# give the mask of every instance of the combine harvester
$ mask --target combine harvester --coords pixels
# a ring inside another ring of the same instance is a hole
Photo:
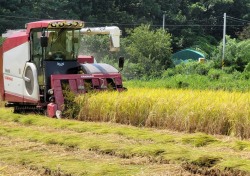
[[[94,63],[94,56],[83,56],[78,54],[82,35],[105,34],[110,34],[110,51],[119,51],[120,43],[120,29],[114,26],[110,27],[92,28],[84,28],[84,22],[72,20],[47,20],[28,23],[26,25],[26,29],[22,30],[10,30],[6,33],[2,35],[4,41],[0,43],[0,99],[6,102],[6,107],[14,107],[14,112],[18,112],[27,110],[38,111],[45,111],[49,117],[60,117],[63,111],[64,97],[64,90],[68,87],[70,91],[79,94],[85,93],[91,90],[105,90],[110,89],[120,91],[124,90],[121,75],[117,69],[110,65],[102,63]],[[120,56],[119,61],[119,68],[123,68],[124,58]]]

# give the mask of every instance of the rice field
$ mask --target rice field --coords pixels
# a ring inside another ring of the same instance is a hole
[[[0,108],[0,154],[0,175],[123,175],[244,175],[250,175],[250,141],[241,139],[250,139],[249,125],[250,111],[250,92],[237,92],[170,89],[131,88],[127,91],[121,92],[102,92],[90,93],[75,97],[75,104],[70,104],[68,111],[78,114],[73,117],[83,121],[49,118],[34,114],[12,114],[12,109]],[[107,122],[100,123],[96,121]],[[121,125],[116,123],[126,124]]]
[[[217,134],[228,135],[243,138],[250,138],[250,92],[236,92],[200,90],[165,89],[135,88],[131,88],[127,91],[123,92],[101,92],[85,95],[78,96],[76,99],[76,103],[81,107],[78,117],[79,120],[113,122],[138,126],[152,127],[188,132],[204,132],[210,134]]]

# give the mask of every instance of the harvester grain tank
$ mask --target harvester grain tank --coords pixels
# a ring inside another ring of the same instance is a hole
[[[119,28],[114,26],[110,27],[88,28],[84,28],[84,22],[75,20],[46,20],[44,21],[31,22],[26,24],[26,29],[20,30],[10,30],[2,35],[4,41],[0,43],[0,87],[1,99],[6,102],[6,107],[14,107],[14,111],[18,112],[26,109],[31,110],[46,110],[48,116],[53,117],[60,114],[63,110],[64,98],[63,90],[67,87],[71,91],[77,94],[87,93],[90,90],[105,90],[109,89],[121,91],[124,89],[120,72],[112,66],[104,63],[94,63],[94,56],[89,56],[79,55],[80,40],[82,35],[107,34],[110,36],[110,51],[119,51],[120,44],[120,32]],[[124,57],[119,58],[119,66],[123,67]]]

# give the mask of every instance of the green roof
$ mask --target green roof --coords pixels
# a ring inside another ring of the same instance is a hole
[[[205,58],[205,55],[198,51],[190,49],[186,49],[182,50],[173,54],[172,57],[172,59],[181,60],[189,60],[187,59],[198,60],[200,58]]]

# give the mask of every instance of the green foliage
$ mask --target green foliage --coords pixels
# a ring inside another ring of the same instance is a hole
[[[195,1],[189,1],[155,0],[143,0],[145,1],[135,0],[120,1],[112,0],[107,1],[97,0],[93,1],[67,0],[46,0],[42,1],[36,0],[1,0],[0,5],[1,24],[0,29],[0,34],[8,29],[14,29],[23,28],[25,23],[32,21],[43,19],[80,19],[86,21],[86,26],[98,26],[120,24],[123,29],[128,28],[133,28],[139,24],[148,23],[155,25],[162,25],[162,15],[166,13],[166,20],[169,24],[173,24],[175,25],[167,26],[169,30],[176,38],[176,40],[180,42],[176,46],[185,48],[194,41],[196,40],[193,37],[210,35],[220,39],[221,35],[218,31],[218,27],[215,26],[221,23],[222,13],[225,12],[235,17],[242,19],[249,20],[249,6],[248,0],[240,0],[236,1],[230,0],[211,0],[207,1],[203,0]],[[229,34],[233,35],[237,32],[243,30],[236,27],[230,27]],[[212,24],[208,26],[207,24]],[[201,25],[206,25],[205,27]]]
[[[222,70],[216,69],[212,69],[210,70],[209,70],[208,74],[208,78],[212,80],[219,80],[219,78],[220,78],[223,73],[224,75],[224,71]]]
[[[204,63],[200,63],[196,61],[189,60],[187,63],[183,62],[175,66],[174,68],[168,69],[167,70],[163,72],[162,76],[163,78],[175,75],[175,74],[192,75],[190,74],[207,75],[209,71],[209,70],[213,68],[214,64],[214,62],[212,61],[208,61]]]
[[[240,91],[245,92],[250,91],[250,84],[249,80],[250,76],[249,72],[245,72],[241,73],[239,72],[235,72],[232,74],[227,74],[222,70],[213,69],[209,70],[209,71],[208,75],[204,76],[205,75],[192,74],[188,75],[184,74],[178,74],[172,75],[175,69],[172,69],[168,72],[163,72],[166,73],[171,74],[171,76],[167,75],[163,78],[162,79],[140,80],[132,80],[126,81],[124,82],[124,86],[128,88],[128,89],[141,87],[142,88],[183,88],[187,89],[210,90],[219,90],[236,91]]]
[[[0,36],[0,47],[2,45],[5,39],[6,38],[4,38]]]
[[[244,71],[246,72],[250,72],[250,60],[249,62],[246,66]]]
[[[0,3],[0,33],[4,32],[8,29],[17,29],[24,28],[24,24],[31,21],[37,21],[41,19],[79,19],[85,21],[87,27],[106,26],[117,25],[122,29],[124,38],[121,39],[121,51],[116,54],[111,54],[108,50],[108,38],[104,36],[92,36],[87,39],[83,37],[81,54],[85,54],[94,55],[98,62],[102,62],[103,58],[112,65],[116,65],[117,58],[121,55],[128,59],[124,69],[124,75],[129,79],[135,78],[152,79],[161,75],[167,68],[171,67],[171,61],[169,58],[169,53],[185,48],[193,48],[205,54],[207,59],[213,59],[215,62],[215,68],[221,68],[222,48],[221,43],[216,50],[217,41],[221,39],[221,33],[217,32],[221,30],[222,18],[222,13],[227,12],[230,16],[249,21],[249,4],[248,0],[217,0],[181,1],[161,0],[147,0],[143,1],[139,0],[117,1],[115,0],[105,1],[97,0],[93,1],[67,0],[56,0],[52,2],[48,0],[41,1],[37,0],[2,0]],[[232,73],[236,70],[242,72],[249,61],[249,42],[249,25],[228,19],[230,27],[227,31],[227,34],[245,41],[240,42],[236,39],[227,38],[227,42],[225,63],[224,67],[231,67],[227,70]],[[162,29],[162,15],[165,14],[166,21],[165,32]],[[207,74],[206,68],[200,68],[199,74]],[[140,24],[151,24],[149,25],[142,25]]]
[[[246,66],[250,61],[250,39],[242,41],[237,44],[236,62],[237,66],[236,69],[240,71],[244,71],[244,70]]]
[[[249,151],[249,145],[250,147],[249,143],[250,145],[249,141],[235,141],[235,143],[233,147],[235,150],[243,151],[244,150],[248,149]]]
[[[228,36],[227,35],[226,40],[227,40],[226,45],[224,64],[225,67],[231,67],[232,70],[243,71],[244,71],[245,66],[248,64],[250,56],[249,52],[246,52],[250,50],[250,39],[239,42],[238,43],[236,39],[233,39]],[[218,66],[221,66],[222,58],[222,46],[223,48],[222,42],[221,42],[218,47],[216,51],[215,49],[214,55],[214,59]]]
[[[196,147],[200,147],[204,146],[209,145],[209,144],[217,141],[215,138],[205,134],[199,133],[198,133],[193,136],[185,137],[182,139],[183,143],[188,144],[190,144]]]
[[[241,75],[241,79],[246,80],[250,80],[250,72],[243,72]]]
[[[80,105],[79,105],[75,103],[76,94],[70,90],[70,87],[66,85],[64,85],[63,92],[64,99],[63,112],[63,116],[66,118],[77,119],[77,115],[79,114],[80,110]]]
[[[236,39],[232,39],[228,36],[226,36],[226,42],[227,40],[226,47],[224,62],[224,66],[232,66],[232,65],[234,62],[236,55],[237,44]],[[221,66],[222,58],[223,52],[222,54],[223,43],[221,42],[218,47],[214,54],[214,58],[215,57],[217,62],[221,63],[220,64]]]
[[[150,29],[150,25],[142,25],[132,30],[127,31],[129,35],[125,41],[125,50],[128,54],[128,58],[129,62],[133,64],[130,72],[134,72],[135,75],[131,75],[132,78],[140,78],[146,76],[157,77],[161,75],[162,71],[172,66],[172,62],[170,58],[171,52],[171,38],[170,34],[166,32],[161,29],[153,30]]]
[[[240,33],[239,31],[238,37],[239,35],[239,39],[243,40],[248,39],[250,38],[250,24],[247,25],[249,26],[244,27],[242,31]]]
[[[216,48],[217,42],[215,38],[211,36],[199,36],[195,38],[197,39],[195,41],[194,39],[193,45],[189,48],[191,48],[200,52],[204,54],[206,59],[209,60],[211,57],[213,52]]]

